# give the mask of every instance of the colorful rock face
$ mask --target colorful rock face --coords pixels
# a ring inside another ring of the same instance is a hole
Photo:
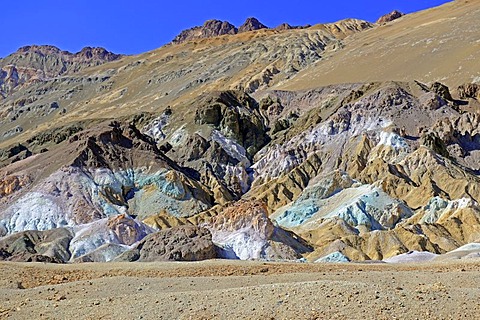
[[[74,55],[50,46],[28,46],[0,61],[0,257],[5,260],[58,262],[192,260],[218,258],[334,262],[377,260],[394,262],[441,259],[442,255],[474,257],[478,253],[474,247],[480,239],[480,155],[478,67],[468,55],[459,63],[458,38],[468,54],[479,35],[476,25],[480,10],[477,3],[457,1],[436,9],[409,15],[383,26],[352,19],[297,29],[286,25],[270,30],[252,17],[238,29],[226,22],[214,20],[181,33],[173,43],[144,55],[124,57],[90,47]],[[416,60],[436,64],[426,71]],[[381,21],[389,21],[400,14],[393,13]],[[471,243],[461,254],[454,250]],[[438,21],[448,21],[448,31]],[[395,59],[392,47],[400,52]]]

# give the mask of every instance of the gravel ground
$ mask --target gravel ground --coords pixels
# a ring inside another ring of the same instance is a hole
[[[390,265],[382,264],[297,264],[225,261],[215,261],[184,263],[118,263],[67,265],[0,263],[0,319],[230,319],[234,318],[249,319],[478,319],[480,311],[480,261],[465,263],[454,262],[431,264]]]

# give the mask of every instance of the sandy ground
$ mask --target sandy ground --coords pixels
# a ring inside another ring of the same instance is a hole
[[[0,263],[0,319],[231,319],[235,318],[248,319],[478,319],[480,314],[480,262],[403,265],[368,264],[293,264],[227,261],[217,261],[190,263],[152,263],[59,265],[8,263]]]

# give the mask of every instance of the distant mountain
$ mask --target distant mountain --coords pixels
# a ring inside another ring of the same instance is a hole
[[[119,59],[121,55],[112,53],[103,48],[96,48],[86,47],[77,53],[72,53],[63,51],[56,47],[47,45],[42,46],[36,45],[22,47],[14,53],[0,60],[0,93],[7,95],[17,87],[31,81],[50,79],[65,74],[77,72],[87,67],[96,66],[111,61]]]
[[[203,26],[197,26],[183,31],[173,39],[172,44],[179,44],[187,41],[210,38],[223,35],[231,35],[264,29],[270,29],[266,25],[262,24],[259,20],[253,17],[249,17],[241,26],[237,27],[226,21],[214,20],[209,20],[205,22]],[[308,27],[291,26],[286,23],[284,23],[273,29],[279,31],[304,28]]]

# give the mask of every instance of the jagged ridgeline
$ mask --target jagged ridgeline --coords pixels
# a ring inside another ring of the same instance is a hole
[[[480,237],[480,114],[480,68],[470,59],[480,31],[469,22],[480,18],[480,4],[456,1],[431,10],[405,15],[395,11],[374,23],[351,19],[330,24],[296,27],[285,24],[270,29],[253,17],[237,28],[225,21],[212,20],[181,33],[169,45],[138,56],[121,56],[99,48],[86,48],[75,55],[50,46],[28,46],[0,61],[0,259],[18,261],[75,262],[137,261],[191,261],[218,258],[332,262],[379,260],[393,262],[408,259],[427,260],[478,256]],[[448,33],[440,22],[448,20]]]

